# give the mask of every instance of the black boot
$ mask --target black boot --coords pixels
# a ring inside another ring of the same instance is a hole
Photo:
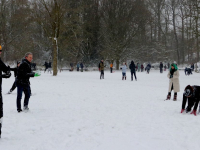
[[[126,81],[126,76],[125,79]]]
[[[122,77],[122,80],[124,80],[124,77]]]

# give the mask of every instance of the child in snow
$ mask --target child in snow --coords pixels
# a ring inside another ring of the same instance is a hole
[[[177,92],[181,91],[180,90],[179,79],[179,73],[177,65],[173,63],[172,65],[171,63],[170,69],[167,76],[168,77],[170,82],[169,83],[168,93],[167,98],[166,100],[170,100],[171,96],[171,91],[174,90],[174,96],[173,100],[176,101],[177,99]]]
[[[125,62],[123,62],[122,71],[122,80],[124,80],[124,77],[126,81],[126,69],[127,67]]]
[[[182,114],[185,110],[185,106],[187,101],[188,101],[188,105],[186,109],[186,113],[189,113],[187,112],[191,111],[191,109],[194,105],[193,111],[190,113],[193,114],[196,116],[196,112],[200,99],[200,86],[194,86],[196,85],[192,86],[188,85],[185,89],[183,95],[182,108],[181,112]]]

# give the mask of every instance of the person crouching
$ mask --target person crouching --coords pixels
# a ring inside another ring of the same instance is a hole
[[[190,113],[193,114],[196,116],[196,113],[197,109],[200,99],[200,86],[193,85],[193,86],[188,85],[185,89],[183,95],[182,108],[181,112],[182,114],[185,110],[185,106],[187,101],[188,101],[188,105],[186,109],[186,113],[190,112],[193,106],[194,106],[193,111]]]

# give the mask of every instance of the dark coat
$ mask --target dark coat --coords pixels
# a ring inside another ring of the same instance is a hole
[[[10,68],[5,65],[0,58],[0,91],[1,89],[0,93],[2,90],[2,78],[8,78],[11,77],[7,75],[10,74]],[[3,71],[5,74],[2,74]]]
[[[84,67],[82,62],[80,65],[81,69],[82,68]]]
[[[146,70],[150,70],[151,69],[151,65],[149,63],[146,68]]]
[[[135,67],[136,69],[134,62],[132,60],[130,65],[129,66],[129,70],[130,68],[131,72],[135,72]]]
[[[16,82],[17,84],[26,85],[30,85],[30,80],[29,82],[30,77],[34,77],[34,75],[35,73],[31,71],[31,64],[28,60],[24,59],[19,67],[17,75]]]
[[[200,100],[200,86],[198,86],[194,85],[193,87],[192,85],[193,91],[194,89],[192,96],[192,97]]]
[[[100,70],[103,71],[104,69],[104,64],[101,60],[100,65]]]
[[[160,67],[162,70],[163,67],[163,63],[160,63]]]
[[[10,68],[10,70],[14,72],[14,77],[18,76],[17,75],[18,69],[18,67],[14,68]]]
[[[45,64],[42,66],[45,66],[46,70],[47,69],[49,65],[48,64],[46,61]]]
[[[50,61],[48,64],[48,68],[51,68],[52,66]]]

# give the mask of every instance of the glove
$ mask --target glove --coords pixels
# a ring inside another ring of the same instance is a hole
[[[170,79],[173,78],[173,75],[170,75]]]
[[[34,77],[37,77],[41,75],[39,73],[35,73]]]

